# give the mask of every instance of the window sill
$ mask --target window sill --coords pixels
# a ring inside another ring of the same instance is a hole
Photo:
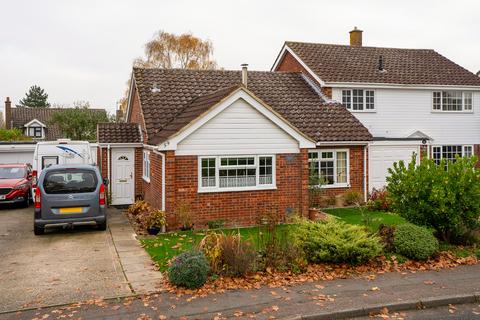
[[[340,188],[349,188],[351,187],[350,184],[343,183],[341,184],[337,184],[323,185],[319,188],[321,189],[325,189]]]
[[[431,110],[431,113],[440,114],[472,114],[475,112],[471,111],[447,111],[435,110]]]
[[[274,185],[269,185],[271,186],[267,186],[259,187],[258,186],[252,187],[232,188],[204,188],[198,189],[198,193],[213,193],[228,192],[232,192],[253,191],[258,191],[271,190],[275,190],[278,188]]]
[[[145,182],[150,183],[150,178],[149,178],[142,176],[142,178]]]
[[[375,110],[356,110],[346,109],[352,113],[375,113],[378,112],[374,109]]]

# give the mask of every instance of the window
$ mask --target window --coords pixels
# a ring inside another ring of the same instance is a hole
[[[448,165],[448,161],[456,161],[456,156],[463,157],[469,157],[473,155],[473,146],[469,145],[447,145],[443,146],[433,146],[433,158],[436,164],[440,164],[441,160],[443,159],[447,160],[447,167]]]
[[[453,91],[434,91],[433,94],[433,111],[451,111],[458,112],[467,111],[469,112],[473,110],[473,98],[471,92]]]
[[[330,186],[335,187],[347,187],[349,179],[348,150],[313,150],[309,152],[309,160],[310,184],[317,184],[319,179],[322,186],[326,187]]]
[[[349,110],[356,111],[371,111],[375,110],[375,94],[373,90],[353,89],[346,89],[342,91],[342,102]]]
[[[47,173],[44,180],[43,186],[46,193],[51,194],[89,193],[93,192],[97,189],[98,181],[95,172],[90,170],[69,169],[67,170],[56,170]]]
[[[145,150],[143,152],[143,173],[142,175],[143,179],[149,182],[150,180],[150,152]]]
[[[42,159],[42,170],[45,168],[49,167],[49,166],[58,164],[58,156],[43,156]]]
[[[40,138],[42,138],[43,134],[42,130],[44,129],[41,127],[28,127],[27,130],[27,135],[31,137]]]
[[[275,187],[275,179],[274,175],[275,169],[275,160],[274,156],[217,156],[213,157],[199,157],[199,191],[228,191],[258,189],[270,189]]]

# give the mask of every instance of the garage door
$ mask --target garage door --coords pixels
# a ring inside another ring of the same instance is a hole
[[[16,152],[0,152],[0,164],[24,163],[28,163],[32,164],[33,162],[33,155],[34,155],[33,151],[29,152],[20,152],[14,151]]]
[[[374,188],[378,189],[386,185],[386,178],[388,175],[388,168],[392,167],[394,162],[397,162],[403,160],[406,164],[409,163],[413,152],[417,153],[417,163],[419,158],[419,146],[395,146],[369,145],[369,186],[370,190]]]

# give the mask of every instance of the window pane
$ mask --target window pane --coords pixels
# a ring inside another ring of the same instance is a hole
[[[333,184],[334,182],[334,162],[332,161],[321,161],[320,164],[320,177],[322,181],[323,184]]]
[[[374,108],[374,91],[370,90],[366,91],[365,90],[366,98],[366,109],[371,110],[375,109]]]
[[[333,152],[323,152],[321,153],[322,155],[322,159],[333,159]]]
[[[364,91],[362,90],[355,89],[351,91],[353,91],[352,104],[352,109],[355,110],[363,110],[364,98]]]
[[[462,92],[460,91],[443,91],[442,94],[442,110],[445,111],[462,111]]]
[[[441,147],[433,147],[433,158],[435,162],[437,165],[440,164],[441,158]]]
[[[473,154],[472,146],[464,146],[464,151],[463,156],[466,157],[471,157]]]
[[[464,95],[464,110],[470,111],[471,110],[472,110],[473,101],[472,98],[472,93],[470,92],[465,92]]]
[[[220,188],[244,187],[252,186],[256,186],[256,169],[250,169],[222,169],[219,171],[220,175]]]
[[[337,183],[347,183],[347,153],[344,151],[340,152],[337,152]]]
[[[201,162],[201,186],[204,187],[215,187],[216,183],[216,178],[215,165],[216,159],[214,158],[203,158]]]
[[[259,168],[259,184],[262,185],[268,185],[273,184],[273,178],[272,171],[273,173],[272,166],[272,157],[260,157],[259,160],[260,163]]]
[[[349,110],[351,107],[351,90],[342,90],[342,102]]]
[[[433,92],[433,109],[436,110],[441,110],[441,92]]]

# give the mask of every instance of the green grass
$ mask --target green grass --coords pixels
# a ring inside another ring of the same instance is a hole
[[[371,222],[368,226],[369,230],[373,232],[377,231],[380,224],[391,225],[398,225],[403,224],[408,222],[405,219],[395,214],[381,211],[367,211],[365,208],[366,214],[370,215]],[[355,208],[335,208],[333,209],[324,209],[325,212],[339,218],[346,223],[351,224],[361,225],[365,225],[364,221],[364,217],[362,216],[361,209]]]
[[[145,249],[156,263],[161,271],[165,271],[168,266],[168,261],[172,258],[181,253],[195,248],[208,231],[201,230],[203,231],[183,231],[161,234],[154,238],[150,238],[142,239],[141,241]],[[217,229],[214,231],[220,231],[229,234],[240,232],[241,238],[252,241],[255,245],[258,244],[259,238],[259,234],[261,231],[259,227],[252,227],[248,228],[233,228]],[[279,233],[292,227],[292,225],[285,225],[278,225],[276,231]]]

